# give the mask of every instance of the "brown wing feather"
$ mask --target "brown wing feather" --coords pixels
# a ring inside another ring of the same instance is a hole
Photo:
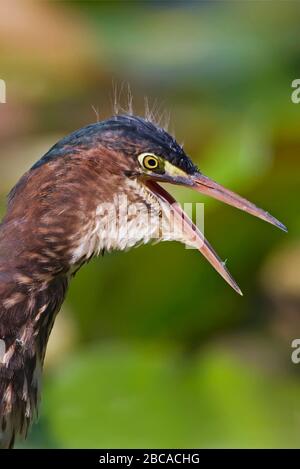
[[[0,314],[0,338],[2,342],[2,353],[0,357],[0,448],[13,447],[15,436],[26,436],[30,423],[37,413],[41,374],[47,343],[56,315],[60,308],[66,293],[68,280],[66,276],[57,277],[47,285],[41,285],[35,288],[28,283],[29,279],[24,273],[7,274],[0,272],[0,293],[1,297]],[[12,283],[12,278],[20,280]]]

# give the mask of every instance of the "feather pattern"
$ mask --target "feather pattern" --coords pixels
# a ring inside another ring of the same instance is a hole
[[[37,412],[40,386],[40,377],[49,336],[57,313],[63,302],[71,276],[94,255],[115,249],[125,249],[155,239],[181,239],[181,233],[164,234],[164,228],[169,218],[168,206],[156,197],[138,178],[140,171],[137,155],[146,151],[157,153],[191,174],[196,168],[174,139],[163,130],[146,120],[128,115],[114,117],[109,120],[90,125],[73,133],[56,144],[23,176],[9,194],[6,214],[0,226],[0,447],[12,447],[16,435],[25,437],[30,424]],[[140,211],[126,212],[126,219],[122,218],[118,197],[125,197],[130,205],[142,203]],[[106,203],[115,208],[110,215],[102,211]]]

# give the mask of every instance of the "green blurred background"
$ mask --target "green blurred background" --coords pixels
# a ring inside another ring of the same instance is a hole
[[[43,393],[39,419],[24,447],[300,447],[300,366],[291,362],[291,340],[300,337],[300,219],[299,215],[300,175],[300,106],[291,102],[291,82],[300,76],[300,2],[171,2],[37,2],[4,0],[1,5],[0,26],[0,76],[7,84],[7,103],[0,105],[1,172],[0,183],[2,213],[7,192],[26,169],[60,138],[73,130],[96,120],[94,107],[103,119],[112,113],[112,84],[130,83],[136,114],[144,115],[144,95],[160,112],[164,109],[171,112],[171,128],[204,173],[270,211],[289,227],[288,235],[241,212],[182,189],[172,189],[179,201],[205,201],[205,232],[243,289],[244,297],[239,297],[196,252],[173,242],[141,247],[126,253],[115,253],[96,260],[81,270],[74,280],[51,337],[45,365]]]

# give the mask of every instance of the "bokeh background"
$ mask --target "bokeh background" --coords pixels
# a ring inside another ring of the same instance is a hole
[[[7,84],[7,104],[0,104],[0,189],[2,214],[7,192],[26,169],[60,138],[75,129],[111,115],[113,84],[129,83],[134,97],[135,112],[143,116],[145,95],[158,112],[171,112],[171,128],[204,173],[270,211],[289,227],[288,235],[250,216],[186,190],[173,188],[173,193],[183,202],[205,202],[205,232],[241,286],[245,297],[239,297],[196,252],[173,242],[141,247],[126,253],[115,253],[96,260],[81,270],[74,280],[51,337],[45,366],[43,396],[39,419],[24,447],[127,447],[300,447],[300,366],[291,362],[291,340],[300,337],[300,226],[299,207],[300,185],[300,106],[291,102],[292,80],[300,77],[299,2],[205,2],[175,1],[121,2],[38,2],[5,0],[1,4],[0,27],[0,76]],[[126,107],[126,93],[119,97]]]

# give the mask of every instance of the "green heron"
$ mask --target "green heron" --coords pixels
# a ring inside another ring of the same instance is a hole
[[[13,447],[15,436],[25,437],[29,426],[37,411],[40,389],[41,373],[48,339],[56,316],[62,304],[71,278],[79,268],[93,256],[106,251],[121,250],[155,239],[162,240],[176,240],[196,247],[228,283],[241,295],[240,289],[221,260],[199,230],[187,216],[169,193],[160,184],[167,183],[185,186],[218,199],[258,217],[284,230],[285,226],[266,212],[203,175],[172,136],[149,120],[131,115],[117,115],[107,120],[89,125],[60,140],[36,163],[24,174],[8,196],[7,212],[0,226],[0,399],[0,446]],[[124,197],[136,208],[123,213],[119,198]]]

